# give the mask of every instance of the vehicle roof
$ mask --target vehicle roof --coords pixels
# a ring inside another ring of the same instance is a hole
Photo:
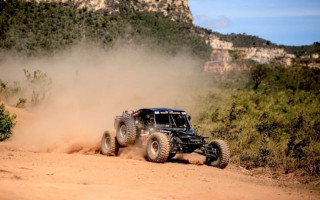
[[[154,112],[157,111],[162,112],[167,111],[171,112],[169,111],[178,112],[186,112],[183,110],[179,109],[165,108],[144,108],[139,110],[149,110]]]

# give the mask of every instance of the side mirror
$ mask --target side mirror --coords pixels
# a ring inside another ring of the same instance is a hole
[[[192,116],[188,115],[188,120],[191,121],[191,117]]]

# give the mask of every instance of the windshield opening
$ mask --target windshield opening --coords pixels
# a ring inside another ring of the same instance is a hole
[[[189,128],[189,123],[188,123],[186,115],[178,114],[155,114],[155,116],[156,126],[161,127],[179,128]]]

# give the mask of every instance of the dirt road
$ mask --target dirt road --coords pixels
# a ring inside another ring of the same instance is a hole
[[[291,187],[284,187],[282,183],[269,179],[246,175],[237,167],[230,165],[223,170],[203,165],[204,157],[194,154],[176,158],[168,163],[158,164],[145,161],[142,150],[133,147],[121,149],[119,157],[109,157],[96,153],[99,145],[90,144],[88,149],[83,142],[71,143],[58,143],[60,147],[64,145],[67,150],[58,152],[48,149],[44,151],[40,148],[33,148],[41,146],[41,141],[46,146],[52,137],[45,135],[45,140],[33,141],[31,144],[32,134],[21,135],[21,128],[33,121],[34,116],[24,110],[7,107],[11,112],[18,114],[18,123],[15,130],[15,136],[20,136],[11,141],[0,143],[0,200],[23,200],[46,199],[53,200],[57,199],[78,200],[87,199],[102,200],[123,199],[209,199],[223,200],[227,199],[238,200],[252,199],[256,200],[263,199],[273,200],[282,199],[292,200],[301,199],[307,200],[320,199],[320,195],[313,191]],[[28,144],[33,145],[29,148]]]
[[[157,164],[144,161],[142,157],[135,157],[129,154],[118,157],[108,157],[98,154],[87,155],[83,154],[43,153],[37,153],[21,151],[13,151],[2,149],[0,153],[0,200],[7,200],[18,199],[22,200],[37,199],[93,199],[97,200],[102,199],[203,199],[270,199],[286,199],[290,200],[299,199],[320,199],[319,194],[307,190],[281,187],[275,181],[267,179],[260,179],[239,173],[232,165],[223,170],[199,164],[201,159],[193,155],[189,158],[179,159],[163,164]]]

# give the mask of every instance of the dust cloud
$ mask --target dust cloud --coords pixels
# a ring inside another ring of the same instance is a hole
[[[137,160],[146,160],[146,153],[145,149],[141,148],[141,146],[139,146],[133,145],[135,146],[131,146],[124,148],[120,148],[119,151],[119,157],[121,158]]]
[[[179,154],[174,157],[175,161],[174,159],[174,162],[182,163],[186,163],[189,164],[189,163],[197,165],[201,165],[205,164],[205,156],[197,154],[198,153],[194,153],[190,154]]]
[[[52,81],[51,86],[46,93],[46,98],[36,106],[26,108],[33,116],[26,119],[18,115],[18,123],[11,138],[5,144],[20,149],[36,152],[55,152],[72,153],[76,152],[91,153],[99,151],[100,145],[100,139],[104,130],[112,130],[115,115],[121,115],[123,110],[133,110],[146,107],[171,107],[188,110],[202,87],[205,85],[205,78],[201,73],[201,61],[185,53],[180,55],[171,56],[139,47],[118,45],[111,50],[107,50],[85,45],[80,45],[50,57],[32,58],[19,58],[15,56],[8,56],[0,64],[0,79],[7,81],[21,81],[25,80],[22,69],[25,68],[31,71],[38,69],[48,74]],[[19,119],[24,122],[19,124]]]

